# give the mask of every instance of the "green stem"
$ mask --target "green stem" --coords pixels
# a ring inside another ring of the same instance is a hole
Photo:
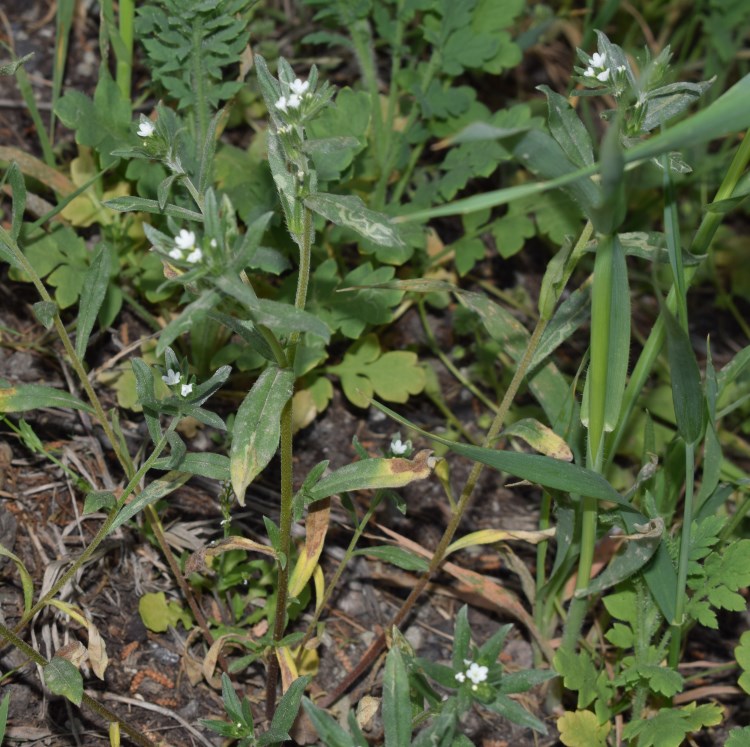
[[[119,0],[119,31],[126,56],[124,60],[118,57],[116,68],[116,80],[123,97],[128,101],[131,96],[132,56],[134,38],[134,16],[135,4],[134,0]]]
[[[154,743],[143,735],[139,731],[122,720],[115,714],[100,703],[84,693],[82,697],[82,703],[88,706],[108,721],[112,723],[118,723],[124,732],[137,744],[143,747],[154,747]],[[32,647],[3,624],[0,622],[0,636],[17,649],[29,659],[42,668],[50,663]]]
[[[672,632],[669,651],[669,662],[671,667],[676,669],[679,662],[682,639],[681,633],[686,599],[686,590],[691,541],[690,543],[694,505],[695,444],[686,444],[685,451],[685,493],[676,589],[675,617],[671,624]]]
[[[643,389],[665,340],[664,318],[660,315],[653,326],[632,373],[624,394],[617,426],[609,438],[607,444],[607,467],[611,462],[623,437],[635,404]],[[731,197],[750,160],[750,128],[745,134],[718,190],[714,199],[717,202]],[[706,211],[690,247],[690,253],[698,255],[707,253],[714,235],[723,218],[722,213]],[[669,293],[666,303],[668,309],[674,314],[676,306],[676,295],[673,287]],[[688,288],[699,267],[692,266],[685,269],[685,283]]]
[[[290,558],[292,515],[293,483],[293,399],[289,399],[281,412],[280,453],[281,489],[279,526],[280,538],[280,551],[283,555],[283,562],[277,562],[277,597],[273,633],[273,643],[278,643],[285,633],[289,574],[288,567]],[[312,214],[308,208],[303,208],[303,230],[297,237],[300,255],[297,289],[295,297],[295,307],[301,311],[305,308],[310,275],[312,244]],[[279,671],[279,667],[275,652],[272,652],[267,675],[266,698],[266,716],[271,719],[275,710],[276,693]],[[286,358],[290,368],[294,368],[296,349],[300,336],[298,331],[291,334],[287,350]]]
[[[179,420],[174,419],[160,439],[151,455],[131,478],[115,506],[110,512],[97,533],[85,549],[67,570],[48,591],[22,618],[15,630],[20,631],[26,624],[41,609],[63,588],[107,536],[116,517],[132,492],[137,488],[140,481],[153,465],[168,443],[168,437],[174,430]]]

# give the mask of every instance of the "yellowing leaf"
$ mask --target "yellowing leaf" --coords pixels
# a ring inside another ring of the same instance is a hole
[[[317,566],[319,557],[322,551],[329,523],[330,513],[330,498],[316,503],[307,515],[306,524],[306,540],[289,581],[289,594],[293,597],[298,596],[312,576]]]
[[[446,556],[461,549],[477,545],[492,544],[497,542],[517,540],[535,544],[555,536],[555,527],[543,530],[534,531],[520,530],[482,530],[468,534],[452,543],[446,551]]]
[[[503,435],[516,437],[521,439],[538,452],[547,456],[566,461],[572,461],[573,455],[567,443],[551,429],[535,419],[531,418],[524,418],[514,423],[503,431]]]

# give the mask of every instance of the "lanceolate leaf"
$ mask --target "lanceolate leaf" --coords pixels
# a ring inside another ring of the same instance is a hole
[[[395,226],[383,214],[367,209],[364,204],[357,196],[343,196],[324,193],[315,193],[305,199],[305,205],[312,210],[335,224],[350,228],[374,243],[387,246],[403,246],[404,244]]]
[[[239,408],[234,424],[230,454],[230,470],[232,485],[240,505],[244,506],[246,488],[267,465],[276,452],[280,439],[280,419],[282,410],[293,394],[294,375],[291,370],[272,367],[265,370],[255,383]]]
[[[192,475],[187,472],[172,471],[150,483],[142,492],[121,509],[110,528],[110,533],[148,506],[165,497],[185,483]]]
[[[44,407],[70,408],[93,413],[93,408],[68,392],[43,385],[28,385],[10,386],[7,381],[0,379],[0,412],[21,412]]]
[[[570,105],[566,98],[554,92],[547,85],[541,85],[536,88],[541,91],[547,96],[548,104],[548,124],[552,135],[565,152],[568,157],[576,166],[581,167],[589,166],[594,163],[593,147],[591,137],[575,111]]]
[[[78,322],[76,333],[75,350],[79,360],[84,358],[89,338],[108,288],[111,265],[111,253],[109,248],[105,243],[100,243],[84,278],[79,307]]]

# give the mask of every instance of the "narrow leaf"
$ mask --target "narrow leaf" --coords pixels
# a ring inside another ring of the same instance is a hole
[[[109,248],[105,243],[100,243],[83,280],[83,286],[80,296],[79,312],[76,332],[75,351],[80,361],[84,359],[90,335],[107,291],[111,269],[111,253]]]
[[[383,680],[383,723],[386,747],[399,747],[410,744],[412,731],[411,708],[411,701],[409,695],[409,683],[406,667],[400,649],[393,647],[387,655]]]
[[[109,200],[105,200],[102,204],[106,207],[119,212],[128,212],[137,211],[165,215],[177,218],[201,222],[203,221],[203,217],[201,213],[184,208],[171,204],[167,204],[162,208],[158,201],[134,196],[121,196]]]
[[[69,408],[93,413],[93,408],[68,392],[43,385],[33,385],[3,386],[4,382],[0,379],[0,412],[23,412],[34,409],[46,407]]]
[[[111,533],[120,526],[146,507],[162,499],[181,486],[191,477],[190,473],[173,471],[155,480],[128,504],[123,507],[115,519],[109,531]]]

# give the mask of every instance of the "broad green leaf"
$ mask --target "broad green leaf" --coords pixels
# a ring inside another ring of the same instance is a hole
[[[328,367],[327,371],[339,377],[345,394],[352,403],[360,407],[367,407],[374,393],[389,402],[405,403],[411,395],[416,395],[425,388],[425,375],[423,369],[419,366],[417,354],[407,351],[390,351],[382,354],[376,335],[370,334],[358,342],[349,350],[340,364]]]
[[[717,704],[704,704],[699,706],[694,702],[681,708],[663,708],[654,714],[650,714],[648,719],[634,720],[625,725],[622,736],[629,741],[636,739],[639,747],[680,747],[684,739],[689,733],[697,731],[706,726],[714,726],[722,722],[723,716],[722,708]]]
[[[199,222],[203,222],[203,217],[201,213],[175,205],[167,204],[162,209],[158,201],[134,196],[124,196],[106,200],[102,204],[106,207],[119,212],[130,212],[134,211],[152,213]]]
[[[147,593],[140,597],[138,605],[138,611],[143,623],[150,631],[158,633],[165,632],[169,626],[176,626],[177,622],[182,622],[186,629],[190,627],[190,613],[183,609],[177,601],[167,601],[165,592],[155,592]]]
[[[150,483],[144,490],[121,509],[109,530],[109,534],[146,507],[165,497],[184,484],[191,477],[191,473],[172,471]]]
[[[76,705],[81,705],[83,693],[83,679],[80,672],[73,663],[60,656],[54,656],[50,662],[43,669],[44,680],[47,687],[54,694],[64,696]]]
[[[562,742],[568,747],[606,747],[608,735],[611,730],[611,722],[600,723],[596,715],[592,711],[582,710],[573,712],[567,711],[557,720],[556,725],[559,731]]]
[[[230,453],[230,470],[232,486],[241,506],[245,506],[245,493],[248,486],[267,465],[278,449],[280,438],[280,424],[281,412],[292,396],[294,384],[294,373],[290,370],[271,367],[263,372],[246,396],[239,408],[234,423]]]
[[[383,699],[382,712],[386,747],[401,747],[410,743],[412,731],[410,688],[407,670],[401,652],[397,647],[393,647],[387,654],[383,679]]]
[[[20,576],[22,585],[24,601],[24,611],[27,612],[31,609],[33,601],[33,580],[26,568],[23,562],[20,558],[0,544],[0,557],[4,557],[10,559],[15,564]]]
[[[105,243],[100,243],[83,280],[76,332],[75,351],[80,361],[84,359],[90,335],[108,288],[112,262],[112,254],[110,249]]]
[[[424,572],[428,570],[429,565],[426,559],[415,554],[403,548],[389,545],[384,545],[358,549],[353,555],[360,555],[369,557],[373,557],[384,562],[391,564],[408,571],[413,571]]]
[[[26,385],[10,386],[5,380],[0,380],[0,412],[23,412],[34,409],[46,407],[69,408],[94,413],[93,408],[68,392],[43,385]]]
[[[384,214],[367,209],[361,199],[355,196],[344,196],[325,193],[314,193],[305,199],[305,205],[316,213],[336,224],[352,229],[367,239],[377,244],[400,247],[405,244],[399,235],[398,230]]]

